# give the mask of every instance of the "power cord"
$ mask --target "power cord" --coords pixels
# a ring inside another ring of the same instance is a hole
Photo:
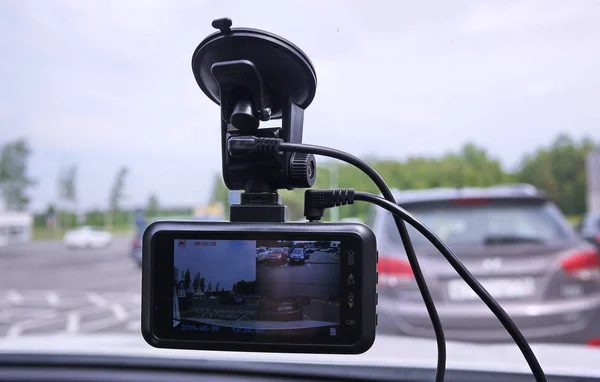
[[[276,138],[260,138],[249,136],[231,138],[228,143],[228,149],[232,155],[239,153],[270,153],[283,151],[288,152],[294,152],[325,156],[335,158],[355,166],[369,176],[376,185],[384,197],[392,203],[396,203],[393,194],[382,177],[366,162],[357,157],[339,150],[320,146],[301,144],[286,143]],[[407,228],[403,220],[394,215],[394,219],[416,282],[432,324],[437,344],[437,364],[435,381],[440,382],[444,381],[446,366],[446,343],[442,325],[412,244]],[[322,218],[322,213],[318,217],[314,216],[315,220]]]
[[[305,194],[305,216],[309,219],[319,220],[323,215],[324,209],[354,203],[354,200],[370,202],[392,212],[403,242],[407,255],[436,334],[438,353],[438,360],[435,381],[444,381],[446,355],[445,340],[440,320],[424,279],[404,222],[405,220],[422,234],[437,248],[459,275],[484,302],[505,328],[521,351],[537,382],[545,382],[546,378],[542,368],[525,338],[509,316],[503,309],[466,268],[447,245],[433,232],[411,214],[396,204],[395,200],[389,188],[381,176],[366,162],[357,157],[342,151],[320,146],[288,143],[276,138],[261,138],[248,136],[232,138],[228,143],[228,148],[231,154],[242,153],[264,153],[291,152],[306,153],[326,156],[338,159],[353,165],[367,174],[374,182],[380,190],[384,198],[372,194],[361,192],[356,192],[352,189],[336,190],[307,190]]]
[[[448,246],[431,230],[410,213],[396,204],[375,195],[363,192],[356,192],[352,189],[337,189],[335,190],[306,190],[305,195],[305,213],[314,214],[323,213],[324,209],[354,203],[354,201],[362,201],[374,204],[389,211],[407,222],[427,238],[441,253],[461,277],[489,308],[505,328],[521,351],[537,382],[545,382],[546,378],[542,368],[525,338],[510,317],[504,310],[467,269]]]

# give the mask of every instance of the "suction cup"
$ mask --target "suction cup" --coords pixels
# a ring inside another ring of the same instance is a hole
[[[195,50],[192,60],[192,69],[197,83],[204,93],[222,108],[223,119],[228,122],[235,120],[244,129],[252,130],[259,121],[252,118],[251,112],[263,121],[282,117],[282,110],[289,101],[306,110],[315,96],[317,80],[314,68],[308,57],[295,45],[279,36],[265,31],[246,28],[231,28],[231,19],[220,19],[213,22],[213,26],[221,30],[204,39]]]

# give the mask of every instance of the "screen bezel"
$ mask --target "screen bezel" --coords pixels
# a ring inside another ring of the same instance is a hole
[[[150,275],[143,280],[145,286],[150,281],[149,293],[143,296],[143,331],[147,330],[154,346],[185,348],[227,350],[243,350],[262,351],[256,347],[263,347],[265,351],[286,351],[356,353],[374,340],[375,318],[375,282],[376,246],[372,232],[365,225],[352,223],[336,224],[297,224],[293,223],[277,224],[189,222],[184,223],[156,222],[147,229],[144,236],[144,275]],[[294,336],[291,330],[289,339],[281,335],[274,337],[268,335],[251,333],[180,333],[172,329],[172,276],[174,249],[174,241],[179,240],[324,240],[341,241],[340,274],[340,296],[346,296],[351,290],[355,296],[352,307],[340,300],[340,318],[339,333],[335,336],[312,341]],[[347,262],[347,253],[350,248],[354,251],[354,263],[351,268]],[[356,284],[351,287],[344,282],[351,272]],[[354,320],[355,326],[345,325],[346,320]]]

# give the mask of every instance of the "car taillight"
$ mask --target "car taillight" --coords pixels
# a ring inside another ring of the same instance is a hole
[[[600,258],[597,250],[592,249],[570,255],[560,260],[561,268],[568,274],[583,281],[600,281]]]
[[[595,347],[600,347],[600,337],[595,337],[597,338],[592,338],[592,339],[586,342],[587,347],[588,346]]]
[[[135,248],[139,248],[141,247],[141,243],[137,238],[132,240],[132,247]]]
[[[452,201],[452,204],[462,206],[480,205],[485,204],[489,204],[491,199],[487,198],[472,198],[464,197],[462,198],[456,199]]]
[[[377,268],[379,275],[379,284],[383,286],[394,287],[405,284],[413,280],[414,278],[413,272],[409,262],[406,260],[389,257],[381,256],[380,257]]]

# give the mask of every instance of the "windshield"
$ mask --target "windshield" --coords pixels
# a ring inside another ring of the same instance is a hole
[[[424,2],[298,1],[200,2],[196,0],[164,1],[46,1],[0,1],[0,351],[5,341],[41,337],[40,343],[63,344],[63,338],[135,338],[143,342],[140,333],[142,233],[153,221],[165,219],[229,221],[229,204],[240,202],[239,190],[231,193],[223,181],[220,107],[203,93],[192,74],[191,55],[203,39],[214,31],[212,20],[230,16],[234,27],[256,28],[278,34],[303,50],[314,66],[318,84],[314,100],[304,111],[302,142],[341,149],[368,161],[395,191],[505,186],[518,192],[525,183],[545,194],[548,204],[416,205],[406,207],[459,252],[459,257],[502,304],[532,342],[588,350],[600,344],[600,278],[595,247],[572,230],[589,211],[600,211],[600,109],[598,103],[600,84],[600,5],[595,1],[446,1]],[[324,221],[364,222],[375,232],[379,250],[378,323],[376,345],[384,342],[395,349],[424,350],[393,360],[401,365],[435,360],[435,339],[390,215],[363,202],[326,210]],[[450,340],[473,352],[472,363],[485,368],[496,344],[515,347],[486,307],[477,301],[450,267],[442,267],[420,252],[426,242],[413,228],[409,230]],[[302,244],[269,242],[249,254],[253,266],[305,285],[345,259],[344,245]],[[233,301],[207,269],[175,275],[192,309],[249,319],[248,310],[258,304],[250,287],[245,299]],[[315,189],[348,188],[381,194],[370,179],[348,164],[318,156]],[[279,190],[290,222],[304,221],[304,190]],[[319,314],[338,313],[335,297],[309,304]],[[545,365],[571,365],[568,353],[562,359],[544,359]],[[383,356],[375,351],[356,359],[375,362]],[[260,122],[262,127],[281,127],[281,119]],[[448,347],[448,366],[459,355]]]
[[[408,210],[424,223],[449,245],[474,245],[478,246],[500,244],[540,244],[564,241],[572,237],[571,230],[564,226],[564,219],[551,203],[492,204],[483,205],[467,205],[427,204],[407,207]],[[391,214],[386,223],[388,235],[401,245],[401,240]],[[428,241],[414,229],[410,226],[409,231],[415,245],[428,245]]]

